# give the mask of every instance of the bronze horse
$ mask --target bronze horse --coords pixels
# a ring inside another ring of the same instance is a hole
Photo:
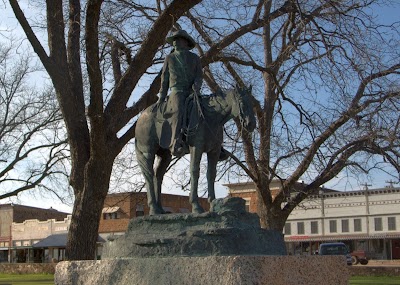
[[[210,96],[201,96],[199,100],[202,107],[201,117],[196,125],[196,129],[188,134],[186,140],[189,147],[190,155],[190,196],[189,200],[192,205],[192,213],[200,213],[204,211],[198,201],[198,183],[200,171],[200,161],[203,153],[207,153],[208,167],[207,166],[208,202],[215,200],[215,191],[214,186],[216,175],[216,166],[219,159],[223,137],[223,125],[232,118],[237,118],[240,120],[242,127],[249,131],[253,131],[256,125],[255,117],[251,102],[251,88],[237,88],[225,92]],[[172,159],[171,153],[169,149],[160,147],[160,131],[157,130],[159,122],[156,117],[156,113],[157,106],[153,105],[148,108],[142,113],[137,122],[135,140],[136,154],[139,165],[144,176],[147,192],[148,205],[150,209],[150,215],[160,214],[164,213],[161,202],[161,186],[164,175]],[[160,158],[154,168],[153,168],[156,155]]]

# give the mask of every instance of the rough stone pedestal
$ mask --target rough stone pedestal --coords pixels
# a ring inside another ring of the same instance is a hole
[[[347,284],[348,276],[345,257],[306,256],[287,256],[283,235],[278,231],[261,229],[258,215],[245,212],[245,201],[239,197],[213,200],[210,212],[199,214],[177,214],[149,216],[132,219],[125,234],[109,241],[104,245],[101,261],[86,261],[62,262],[56,267],[55,281],[56,285],[162,285],[175,284],[180,285],[215,284],[219,285],[262,284],[292,285],[329,284],[336,285]]]
[[[210,212],[199,214],[172,214],[140,217],[131,220],[125,234],[109,241],[104,245],[101,259],[146,257],[189,256],[202,256],[229,255],[233,256],[240,255],[286,255],[286,249],[282,233],[275,230],[261,229],[258,214],[245,212],[245,200],[239,198],[225,198],[212,201]]]
[[[60,262],[56,267],[55,285],[164,285],[207,285],[211,284],[226,285],[260,285],[264,284],[273,285],[342,285],[348,284],[349,270],[344,257],[338,256],[213,256],[206,257],[171,257],[114,259],[95,261]]]

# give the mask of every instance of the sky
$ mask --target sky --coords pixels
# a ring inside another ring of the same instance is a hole
[[[325,187],[342,191],[363,189],[363,183],[367,184],[370,189],[375,188],[379,188],[387,186],[392,178],[388,175],[376,175],[369,177],[358,177],[359,179],[350,178],[346,173],[343,173],[335,179],[325,185]],[[32,193],[25,193],[16,198],[2,200],[0,203],[8,203],[10,202],[43,208],[49,208],[51,207],[60,211],[71,212],[72,210],[71,205],[64,204],[54,197],[45,197],[32,195]],[[0,2],[0,12],[2,16],[0,19],[0,37],[23,36],[22,30],[14,18],[13,14],[7,2]],[[395,21],[400,21],[400,1],[393,1],[394,5],[390,7],[386,6],[377,7],[374,11],[379,19],[383,23],[389,23]],[[224,197],[228,194],[227,187],[223,186],[226,181],[216,182],[216,193],[218,199]],[[167,186],[165,193],[188,195],[188,192],[183,192],[177,188]],[[168,178],[165,178],[165,184],[170,186],[173,182]],[[188,160],[186,158],[181,167],[187,167]],[[26,4],[26,1],[20,1],[20,3]],[[27,40],[22,43],[27,44]],[[6,32],[8,31],[12,31],[12,33]],[[395,184],[394,186],[400,186]]]

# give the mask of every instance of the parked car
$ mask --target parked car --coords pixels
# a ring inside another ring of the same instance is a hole
[[[352,261],[352,265],[355,265],[359,263],[363,265],[369,264],[368,263],[368,258],[366,252],[363,250],[356,250],[352,252],[351,253]]]
[[[348,248],[344,243],[338,242],[336,243],[324,243],[320,244],[318,252],[319,255],[342,255],[346,256],[346,259],[347,265],[352,265],[352,257],[349,252]]]

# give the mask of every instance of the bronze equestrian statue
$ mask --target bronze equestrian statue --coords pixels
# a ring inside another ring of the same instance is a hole
[[[168,42],[173,43],[175,50],[167,57],[163,67],[162,82],[159,101],[142,112],[137,122],[135,138],[136,155],[140,167],[145,179],[150,216],[164,213],[161,202],[161,186],[164,175],[172,159],[172,155],[181,156],[190,151],[190,201],[193,213],[200,213],[204,211],[198,201],[198,182],[200,171],[200,161],[203,153],[207,153],[208,165],[207,171],[208,193],[208,202],[215,200],[215,193],[214,184],[216,176],[216,166],[221,154],[221,147],[223,140],[223,126],[228,120],[235,118],[239,119],[243,128],[249,131],[253,131],[255,127],[255,117],[251,102],[251,90],[247,88],[237,88],[211,96],[200,96],[201,78],[200,58],[187,50],[194,47],[195,42],[185,31],[178,31],[168,38]],[[155,167],[154,165],[156,156],[159,158]],[[167,98],[168,88],[171,88],[171,92]]]

